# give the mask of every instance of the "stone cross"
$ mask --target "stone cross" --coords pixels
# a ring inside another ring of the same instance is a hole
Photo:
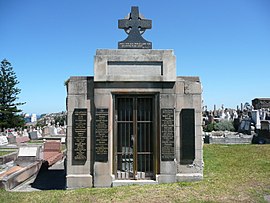
[[[118,20],[118,28],[123,29],[124,29],[128,36],[125,40],[118,43],[118,48],[121,49],[151,49],[152,47],[152,43],[147,41],[141,36],[144,32],[147,29],[151,29],[152,27],[152,21],[150,20],[144,19],[140,16],[138,7],[131,7],[131,12],[127,19],[124,19]]]

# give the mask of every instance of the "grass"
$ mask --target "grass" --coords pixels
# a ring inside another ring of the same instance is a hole
[[[0,148],[0,156],[3,156],[14,152],[17,150],[12,149],[8,150],[10,149],[1,150]]]
[[[204,158],[205,164],[203,181],[198,182],[165,184],[139,186],[137,185],[111,188],[93,188],[61,191],[61,190],[34,192],[29,193],[25,192],[7,192],[0,189],[0,202],[90,202],[180,202],[264,202],[264,195],[270,195],[270,145],[204,145]]]

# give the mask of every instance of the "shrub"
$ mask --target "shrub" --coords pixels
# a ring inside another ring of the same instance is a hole
[[[215,124],[214,126],[214,130],[217,131],[235,131],[235,129],[233,125],[233,122],[231,121],[224,120],[220,121],[221,122]]]
[[[223,120],[219,121],[221,122],[215,123],[216,122],[208,124],[204,129],[205,132],[220,131],[235,131],[235,127],[234,129],[233,122],[231,121]]]
[[[206,126],[204,129],[205,132],[210,132],[214,131],[215,125],[215,123],[211,123],[207,125]]]

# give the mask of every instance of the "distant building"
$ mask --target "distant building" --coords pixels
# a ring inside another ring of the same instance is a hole
[[[36,122],[37,120],[37,115],[36,114],[32,114],[31,117],[31,122]]]

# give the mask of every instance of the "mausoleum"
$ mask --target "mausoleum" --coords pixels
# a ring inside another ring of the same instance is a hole
[[[67,110],[68,114],[67,131],[67,188],[94,187],[107,187],[131,184],[148,184],[169,183],[183,181],[201,180],[203,176],[202,131],[202,89],[199,77],[176,76],[176,58],[172,50],[153,50],[151,42],[145,40],[142,35],[145,30],[152,28],[152,21],[143,18],[139,13],[138,7],[132,7],[131,12],[126,18],[118,21],[118,27],[125,30],[128,35],[127,39],[118,43],[118,49],[98,49],[94,58],[94,76],[76,77],[70,77],[67,83]]]

